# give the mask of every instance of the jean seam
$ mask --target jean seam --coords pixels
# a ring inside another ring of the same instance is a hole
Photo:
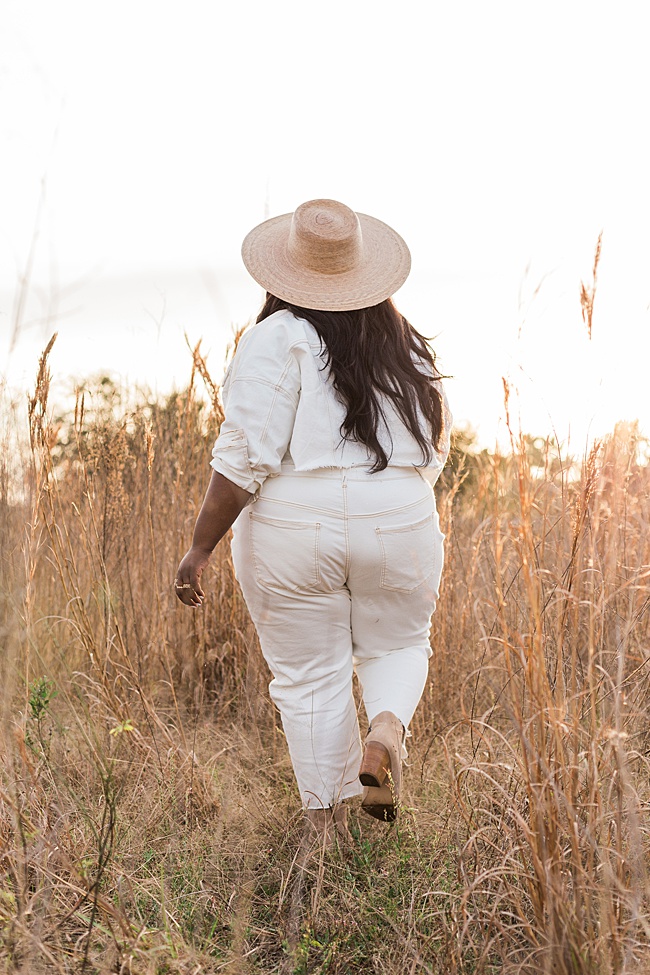
[[[343,577],[347,580],[349,576],[351,557],[349,531],[348,508],[347,485],[347,477],[344,473],[342,479],[343,503],[343,517],[344,527],[345,551],[344,572]]]
[[[320,548],[319,548],[321,524],[317,522],[315,528],[314,553],[314,563],[316,585],[321,585],[320,558]]]

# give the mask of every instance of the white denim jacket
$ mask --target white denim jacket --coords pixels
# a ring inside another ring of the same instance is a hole
[[[341,428],[346,412],[333,387],[323,356],[323,347],[313,325],[282,309],[244,333],[226,375],[221,392],[225,418],[213,450],[211,467],[244,489],[256,495],[266,478],[279,475],[283,464],[298,471],[311,471],[323,468],[371,467],[375,460],[365,446],[342,438]],[[442,449],[434,455],[429,465],[423,466],[422,451],[387,399],[381,401],[388,426],[378,431],[378,438],[389,458],[389,467],[418,467],[429,483],[435,483],[447,459],[452,418],[441,383],[444,405],[444,441]],[[422,369],[431,368],[423,362]]]

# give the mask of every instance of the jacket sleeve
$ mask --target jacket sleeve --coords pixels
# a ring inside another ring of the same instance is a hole
[[[267,477],[279,473],[281,463],[290,443],[300,391],[300,367],[286,331],[280,323],[268,321],[255,326],[243,335],[224,382],[222,393],[225,417],[212,453],[211,467],[254,496]]]
[[[429,466],[420,470],[424,477],[433,488],[444,467],[450,451],[450,442],[453,419],[444,387],[441,381],[437,379],[437,384],[442,397],[442,408],[443,430],[441,442],[439,449],[435,451]]]

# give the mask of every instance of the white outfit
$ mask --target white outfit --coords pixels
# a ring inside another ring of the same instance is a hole
[[[446,460],[451,419],[445,398],[445,448],[423,469],[421,450],[388,402],[384,404],[386,426],[378,435],[389,456],[389,468],[370,475],[373,458],[363,445],[342,440],[340,430],[345,414],[324,366],[320,339],[311,325],[282,310],[249,330],[242,338],[222,388],[225,419],[213,451],[212,467],[255,496],[234,524],[233,555],[236,573],[273,677],[269,691],[280,712],[304,806],[324,807],[363,791],[357,777],[361,756],[360,734],[352,690],[353,670],[359,679],[368,721],[385,709],[394,712],[407,729],[424,687],[428,668],[430,619],[437,599],[443,559],[443,545],[432,488]]]
[[[246,490],[256,494],[268,476],[279,474],[282,460],[290,460],[297,471],[372,466],[374,459],[364,445],[342,440],[340,430],[346,413],[329,380],[329,371],[324,365],[321,342],[312,325],[281,310],[244,333],[224,381],[222,395],[226,416],[213,452],[212,467]],[[396,414],[390,402],[386,400],[384,407],[388,428],[379,431],[379,440],[389,456],[389,466],[411,468],[423,463],[420,447]],[[448,453],[451,419],[445,399],[445,446],[421,472],[433,484],[441,471]],[[430,367],[423,363],[421,369],[429,371]]]

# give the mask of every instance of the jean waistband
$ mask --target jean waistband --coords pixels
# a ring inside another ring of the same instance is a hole
[[[332,467],[325,467],[302,471],[296,470],[293,464],[286,462],[282,462],[280,471],[280,475],[302,478],[313,478],[336,479],[340,480],[344,477],[348,480],[356,480],[363,481],[369,478],[376,480],[393,480],[403,478],[423,477],[420,470],[415,466],[401,467],[390,466],[381,471],[371,472],[370,466]]]

